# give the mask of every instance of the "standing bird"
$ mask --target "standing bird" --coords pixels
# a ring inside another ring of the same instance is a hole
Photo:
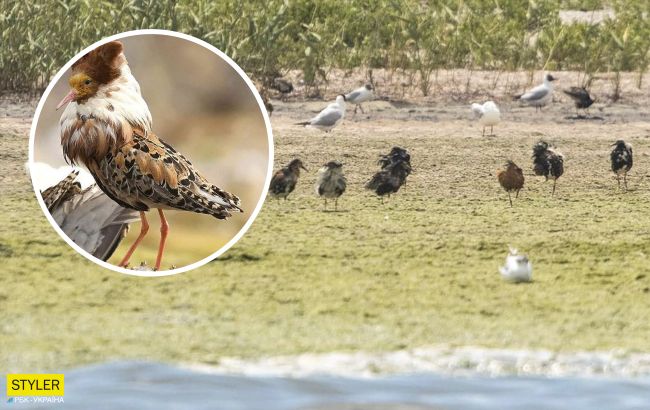
[[[512,208],[511,192],[516,192],[516,198],[518,197],[518,193],[524,187],[524,177],[522,169],[516,165],[512,160],[508,160],[505,165],[504,169],[499,169],[497,172],[497,177],[500,184],[508,194],[510,205]]]
[[[398,147],[394,147],[388,155],[382,155],[377,163],[381,166],[381,170],[375,174],[365,186],[366,189],[374,191],[381,199],[383,204],[383,198],[386,194],[389,198],[391,194],[398,192],[400,188],[404,185],[408,176],[413,171],[410,162],[410,155],[405,149]]]
[[[498,124],[500,121],[500,111],[497,105],[492,101],[488,101],[482,104],[475,103],[471,104],[471,108],[475,115],[475,116],[479,118],[479,122],[483,127],[483,131],[482,136],[485,136],[485,130],[488,125],[490,128],[490,135],[494,135],[493,130],[493,126]]]
[[[282,198],[286,200],[288,195],[294,190],[300,175],[300,169],[307,171],[300,159],[294,159],[285,167],[276,172],[272,178],[269,189],[269,192],[272,197],[277,199]]]
[[[349,93],[345,95],[346,101],[352,104],[355,104],[354,114],[356,114],[359,108],[363,114],[364,112],[361,103],[371,100],[374,96],[374,88],[370,83],[356,89]]]
[[[549,74],[545,74],[543,83],[537,86],[523,94],[515,96],[514,99],[531,106],[536,107],[536,111],[540,110],[552,100],[553,88],[552,82],[558,79]]]
[[[315,185],[316,193],[325,200],[325,207],[327,210],[327,199],[335,199],[335,212],[337,209],[338,198],[346,191],[347,181],[343,173],[342,164],[337,161],[329,161],[319,170],[317,180]]]
[[[71,167],[63,167],[70,171],[66,177],[54,185],[49,187],[41,192],[43,200],[52,217],[66,235],[80,247],[99,259],[105,261],[109,259],[128,231],[129,223],[139,220],[137,211],[124,208],[111,199],[99,189],[97,185],[87,181],[92,181],[92,177],[86,172],[78,169],[73,171]],[[59,171],[43,163],[35,163],[30,168],[34,181],[40,185],[40,181],[46,181]],[[47,172],[51,175],[43,176],[43,172]]]
[[[532,279],[532,265],[527,256],[525,255],[520,255],[517,250],[511,247],[509,254],[506,258],[505,266],[504,266],[499,269],[502,276],[505,280],[517,283],[522,282],[530,282]]]
[[[564,93],[572,98],[574,101],[576,109],[576,115],[578,115],[577,109],[582,109],[586,111],[594,102],[589,93],[585,87],[575,87],[575,86],[563,91]]]
[[[308,121],[297,123],[295,125],[302,125],[315,128],[328,133],[344,119],[346,108],[346,97],[342,94],[337,96],[336,101],[330,104],[315,117]]]
[[[632,145],[623,140],[619,140],[612,144],[614,148],[611,153],[611,165],[612,171],[616,174],[619,190],[620,188],[620,175],[623,174],[624,187],[627,192],[627,187],[626,176],[633,165],[633,154]]]
[[[280,77],[276,77],[278,78],[274,78],[271,84],[271,88],[275,89],[281,94],[281,98],[283,102],[287,95],[293,92],[294,88],[293,84],[289,81]]]
[[[532,157],[533,161],[533,170],[536,176],[544,176],[547,181],[549,177],[553,179],[553,186],[552,195],[554,195],[557,179],[564,173],[564,156],[554,148],[549,147],[549,144],[544,141],[540,141],[533,146],[533,153]]]
[[[239,198],[212,184],[195,169],[189,160],[155,135],[152,131],[152,118],[147,105],[140,93],[140,87],[130,70],[120,41],[112,41],[89,52],[72,65],[72,74],[69,80],[71,89],[56,108],[67,105],[60,119],[61,142],[65,159],[73,165],[81,163],[89,170],[99,188],[110,198],[125,208],[139,211],[141,222],[140,234],[118,265],[124,267],[128,266],[130,258],[150,228],[145,213],[152,208],[157,208],[161,223],[161,233],[156,261],[154,269],[159,271],[169,229],[163,210],[174,209],[208,214],[218,219],[225,219],[231,216],[231,212],[242,212]]]

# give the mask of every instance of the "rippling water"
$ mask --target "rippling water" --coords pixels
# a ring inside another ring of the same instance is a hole
[[[560,377],[528,377],[450,376],[433,373],[427,373],[360,378],[327,376],[281,377],[244,376],[215,374],[162,364],[139,362],[120,362],[91,366],[65,372],[65,404],[41,405],[16,404],[13,408],[96,409],[183,409],[320,410],[371,410],[471,409],[494,410],[525,409],[562,409],[587,410],[650,409],[650,378]]]

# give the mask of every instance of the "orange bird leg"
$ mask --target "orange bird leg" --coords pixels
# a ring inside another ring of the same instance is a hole
[[[132,255],[144,237],[147,233],[149,229],[149,225],[144,212],[140,211],[141,224],[141,228],[140,233],[135,242],[131,246],[122,260],[118,266],[123,267],[127,266]]]
[[[161,234],[158,253],[154,270],[159,271],[165,244],[169,229],[169,225],[161,209],[158,209],[159,214],[161,223],[161,227],[160,230]]]

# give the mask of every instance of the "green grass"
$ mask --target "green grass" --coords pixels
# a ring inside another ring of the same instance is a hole
[[[350,120],[328,137],[292,126],[293,118],[274,116],[277,164],[299,155],[310,169],[289,201],[268,201],[247,235],[220,260],[186,274],[160,278],[129,277],[101,269],[78,255],[57,236],[41,214],[21,165],[27,157],[25,137],[0,136],[4,180],[0,221],[0,257],[4,270],[0,297],[0,368],[7,371],[33,371],[57,369],[120,358],[216,363],[224,356],[256,356],[344,350],[384,351],[440,344],[514,348],[545,348],[564,351],[612,349],[650,351],[650,263],[650,191],[646,177],[650,171],[644,147],[649,135],[646,125],[637,123],[586,125],[536,123],[534,130],[523,121],[506,123],[497,129],[498,138],[479,138],[480,130],[464,121],[440,121],[434,128],[426,121],[385,120],[363,123]],[[382,205],[361,187],[375,168],[376,156],[397,143],[411,150],[415,172],[401,192]],[[556,143],[567,158],[567,174],[559,181],[557,198],[550,198],[550,184],[529,175],[530,147],[542,135]],[[335,157],[343,160],[350,184],[337,213],[322,211],[323,203],[314,196],[312,186],[318,165]],[[621,136],[635,144],[637,156],[628,194],[617,192],[608,164],[608,145]],[[510,244],[529,254],[534,265],[534,283],[515,285],[501,281],[497,271]],[[526,170],[526,187],[511,210],[493,172],[509,156]]]

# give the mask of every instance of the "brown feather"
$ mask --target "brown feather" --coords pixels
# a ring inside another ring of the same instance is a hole
[[[120,66],[123,62],[120,56],[123,51],[123,46],[121,42],[117,41],[113,41],[96,48],[85,55],[72,65],[72,73],[84,73],[100,84],[108,84],[120,76]]]

